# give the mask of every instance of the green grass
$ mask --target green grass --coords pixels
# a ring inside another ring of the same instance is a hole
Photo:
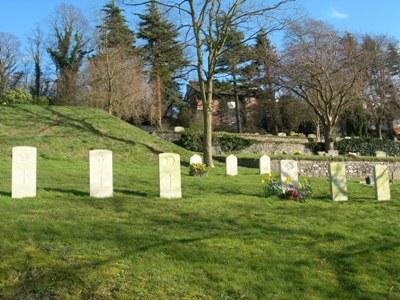
[[[157,177],[156,154],[162,151],[179,152],[185,160],[191,153],[157,139],[110,117],[99,110],[45,107],[0,107],[0,299],[400,299],[400,185],[392,185],[392,202],[376,202],[372,187],[359,184],[357,180],[348,181],[349,201],[344,203],[334,203],[328,199],[328,180],[311,178],[315,196],[305,204],[263,197],[260,177],[255,169],[239,168],[239,176],[226,178],[222,165],[217,164],[208,177],[189,177],[187,165],[182,166],[183,199],[166,200],[157,198]],[[36,198],[10,199],[11,171],[10,153],[12,145],[38,146],[38,194]],[[87,151],[92,148],[106,148],[114,151],[114,184],[115,196],[111,199],[93,199],[88,196],[88,172]]]

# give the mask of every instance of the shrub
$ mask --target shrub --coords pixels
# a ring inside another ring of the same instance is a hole
[[[227,134],[220,136],[219,135],[216,139],[216,144],[220,147],[222,151],[227,152],[238,151],[250,146],[254,143],[254,141],[246,139],[234,135],[230,135]]]
[[[205,166],[207,165],[203,163],[192,163],[189,168],[189,175],[192,176],[206,176],[208,175],[209,167]]]
[[[222,151],[226,152],[237,151],[241,150],[253,144],[254,141],[242,138],[234,135],[225,134],[220,136],[213,135],[212,142],[213,146],[219,147]],[[175,143],[188,150],[198,152],[203,152],[203,133],[196,133],[190,130],[187,130],[181,134],[181,139]]]
[[[340,141],[336,143],[336,149],[342,154],[346,154],[349,152],[359,152],[363,156],[375,156],[375,151],[382,151],[386,152],[390,156],[400,156],[400,143],[390,140],[385,140],[369,138],[361,139],[352,139],[345,139]]]
[[[9,90],[3,93],[2,97],[1,98],[2,101],[7,103],[8,104],[26,104],[31,103],[33,102],[33,98],[32,96],[26,89],[22,88],[17,88],[15,89]]]
[[[49,105],[49,99],[45,97],[41,96],[35,99],[35,103],[39,105]]]

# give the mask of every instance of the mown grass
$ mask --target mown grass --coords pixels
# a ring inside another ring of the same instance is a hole
[[[398,183],[392,185],[392,202],[376,202],[372,187],[359,184],[357,180],[349,181],[349,202],[333,204],[328,197],[328,180],[311,178],[314,189],[314,198],[305,204],[263,197],[260,177],[255,169],[239,168],[239,176],[226,178],[222,165],[217,164],[208,177],[189,177],[187,165],[182,166],[183,199],[166,200],[157,198],[157,168],[154,162],[155,153],[146,148],[147,143],[155,144],[162,151],[179,151],[184,158],[190,154],[142,133],[114,120],[109,120],[102,130],[111,135],[92,146],[93,135],[84,130],[72,137],[74,143],[80,141],[79,136],[85,136],[89,143],[77,145],[74,153],[68,153],[71,142],[67,137],[53,136],[66,146],[53,151],[52,146],[58,144],[49,137],[49,143],[42,143],[41,138],[32,139],[39,147],[38,165],[38,195],[34,199],[10,199],[11,162],[8,151],[13,144],[11,135],[6,135],[0,130],[0,285],[0,298],[9,299],[354,299],[400,299],[400,189]],[[88,196],[88,173],[87,150],[92,147],[106,148],[116,142],[113,152],[123,148],[114,158],[114,182],[115,196],[110,199],[93,199]],[[16,128],[25,122],[25,112],[10,111],[6,114],[23,114],[14,125],[10,117],[7,122],[7,128],[27,137],[19,141],[26,146],[31,137],[26,133],[32,127]],[[65,110],[97,128],[100,118],[86,119],[86,115],[96,114],[104,118],[109,118],[98,110],[51,108]],[[134,141],[135,145],[128,146],[114,138]],[[4,108],[0,108],[0,123],[3,127]],[[38,116],[35,127],[43,126]],[[120,137],[118,126],[124,127]],[[25,108],[29,111],[39,108]]]

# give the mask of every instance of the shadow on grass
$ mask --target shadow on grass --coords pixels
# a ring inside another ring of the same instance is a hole
[[[135,196],[146,197],[150,195],[144,192],[135,191],[131,190],[123,189],[115,189],[114,192],[121,193],[126,195]]]
[[[89,193],[87,192],[80,191],[72,189],[68,189],[54,188],[44,188],[42,189],[48,192],[56,192],[60,193],[73,194],[71,195],[82,197],[89,196]]]
[[[0,196],[11,197],[11,193],[9,192],[4,192],[0,191]]]

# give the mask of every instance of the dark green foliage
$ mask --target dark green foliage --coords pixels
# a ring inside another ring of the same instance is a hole
[[[183,54],[182,46],[179,42],[179,33],[174,24],[165,19],[163,15],[159,10],[156,1],[152,1],[147,6],[146,14],[139,14],[140,21],[138,30],[137,37],[144,40],[144,46],[140,48],[139,52],[145,61],[150,72],[152,82],[155,84],[157,91],[160,95],[162,99],[156,99],[160,106],[167,104],[166,108],[172,109],[170,103],[175,103],[179,101],[181,97],[179,91],[179,85],[177,85],[175,80],[179,71],[187,64]],[[164,106],[164,110],[168,111]]]
[[[103,42],[107,44],[107,48],[123,47],[127,49],[132,49],[135,40],[133,32],[129,28],[126,24],[126,20],[122,14],[123,11],[117,6],[115,4],[113,0],[104,6],[102,10],[104,14],[102,25],[97,27],[103,32],[107,33],[101,36]]]
[[[221,149],[222,151],[227,152],[238,151],[250,146],[255,143],[254,141],[246,139],[233,135],[227,134],[221,135],[217,135],[213,134],[212,145]],[[187,131],[181,134],[181,139],[175,143],[188,150],[199,152],[203,152],[203,133],[196,133],[191,131]]]
[[[345,139],[340,141],[336,143],[336,149],[342,154],[346,154],[349,152],[359,152],[363,156],[375,156],[375,151],[382,151],[386,152],[390,156],[400,156],[400,143],[390,140],[378,139],[374,139]]]
[[[325,151],[325,147],[324,143],[318,142],[310,142],[306,144],[306,147],[309,149],[315,154],[319,151]]]

